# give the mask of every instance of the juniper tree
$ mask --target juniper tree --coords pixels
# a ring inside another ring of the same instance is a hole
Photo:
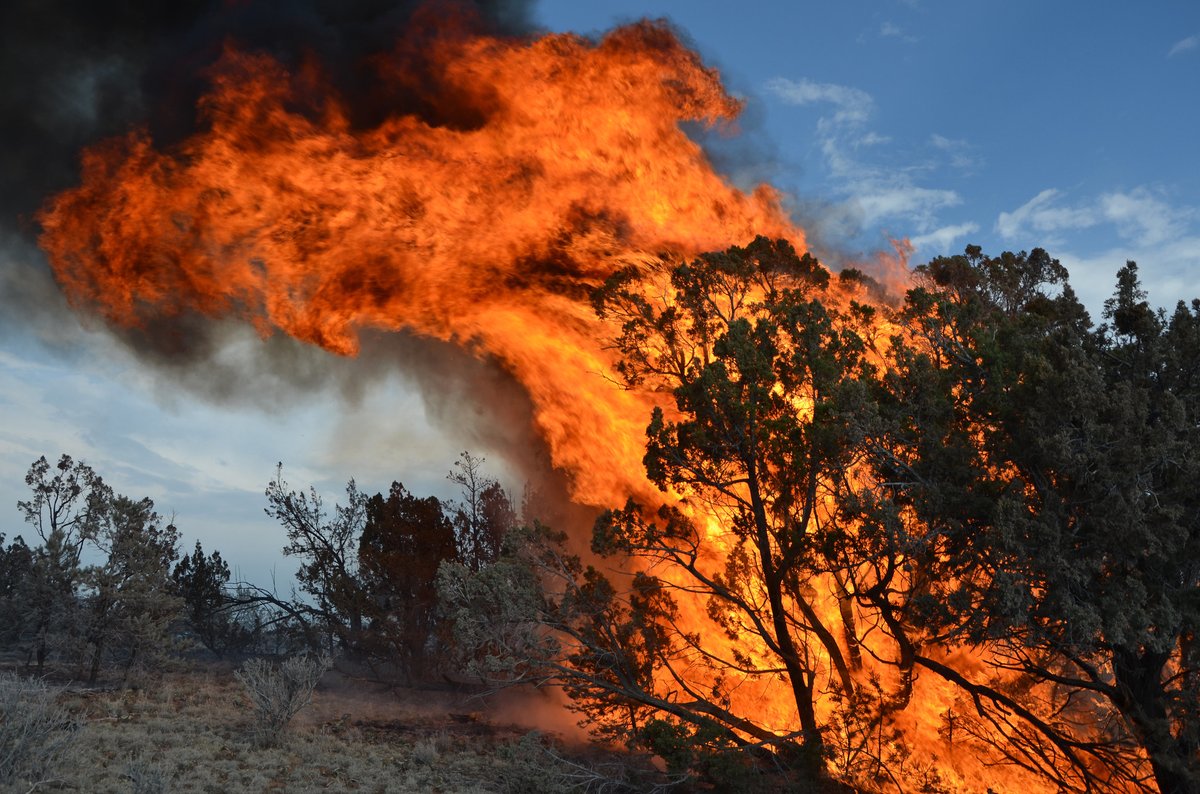
[[[171,566],[178,557],[178,531],[172,523],[163,523],[150,499],[135,500],[118,495],[113,500],[106,520],[95,534],[94,542],[105,555],[104,563],[85,568],[82,578],[85,589],[82,599],[85,637],[91,648],[89,682],[95,682],[105,658],[110,657],[122,663],[125,678],[135,666],[146,667],[156,665],[173,646],[172,628],[181,611],[182,601],[175,593],[171,576]]]
[[[32,640],[31,653],[36,657],[37,671],[42,673],[53,637],[73,634],[81,570],[80,559],[85,544],[95,538],[111,507],[113,492],[90,466],[63,454],[53,468],[44,456],[34,461],[24,479],[31,492],[31,499],[18,501],[18,507],[27,521],[34,528],[43,543],[35,549],[31,574],[26,580],[26,589],[21,598],[27,609],[27,634]]]
[[[364,590],[367,595],[368,630],[371,656],[397,667],[405,675],[412,675],[426,660],[435,628],[436,592],[435,579],[440,563],[458,559],[456,540],[452,523],[441,501],[435,497],[417,497],[394,481],[387,495],[377,494],[367,499],[365,524],[358,546],[358,558]]]
[[[936,540],[935,575],[914,610],[929,642],[980,647],[997,673],[1026,682],[1009,693],[928,656],[917,655],[917,664],[957,683],[980,706],[981,736],[1008,758],[1068,788],[1137,783],[1146,776],[1140,766],[1140,747],[1162,792],[1200,791],[1197,660],[1192,640],[1200,613],[1200,515],[1195,486],[1200,471],[1200,302],[1179,305],[1171,315],[1149,308],[1132,262],[1119,272],[1117,294],[1104,306],[1106,324],[1096,329],[1068,286],[1062,266],[1041,251],[988,258],[976,247],[961,256],[936,259],[919,270],[919,285],[908,297],[903,320],[917,334],[897,349],[897,363],[887,382],[898,407],[912,416],[904,442],[894,449],[889,477],[902,486],[914,519],[913,534]]]

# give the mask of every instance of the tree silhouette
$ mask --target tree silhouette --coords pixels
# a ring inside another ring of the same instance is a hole
[[[453,527],[440,501],[435,497],[420,498],[413,495],[398,482],[393,482],[387,497],[379,493],[367,500],[365,523],[358,548],[358,558],[364,588],[369,595],[370,632],[373,657],[396,664],[404,674],[410,675],[417,670],[428,654],[435,621],[437,598],[435,583],[438,567],[444,561],[457,560],[457,546]]]

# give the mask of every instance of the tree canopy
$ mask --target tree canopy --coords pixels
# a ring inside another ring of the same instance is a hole
[[[595,292],[595,310],[614,330],[615,372],[625,386],[661,396],[647,426],[646,473],[664,494],[657,504],[630,503],[602,514],[595,527],[593,551],[629,561],[590,565],[561,551],[548,532],[518,532],[493,571],[444,570],[442,586],[462,631],[481,647],[494,675],[559,680],[598,729],[667,753],[681,741],[720,754],[733,747],[767,752],[775,768],[832,766],[842,780],[868,786],[899,784],[915,690],[952,692],[934,741],[986,764],[1011,764],[1064,789],[1140,788],[1190,792],[1200,787],[1195,632],[1200,599],[1200,399],[1200,300],[1167,313],[1150,309],[1131,262],[1118,273],[1116,292],[1096,327],[1070,287],[1065,268],[1041,249],[989,258],[978,247],[921,266],[901,303],[880,303],[870,282],[854,271],[836,277],[786,243],[763,239],[684,262],[666,258],[618,273]],[[792,717],[779,717],[782,690]]]

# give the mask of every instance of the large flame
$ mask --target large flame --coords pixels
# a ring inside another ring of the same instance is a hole
[[[426,56],[467,124],[435,126],[413,115],[396,115],[373,129],[354,130],[314,69],[291,75],[267,57],[228,52],[214,73],[214,89],[202,102],[207,129],[168,152],[156,150],[142,132],[86,151],[81,186],[57,197],[42,216],[42,244],[71,301],[97,309],[113,322],[129,327],[165,313],[241,314],[266,334],[276,329],[341,354],[354,354],[360,328],[405,329],[475,347],[500,359],[527,388],[555,464],[573,475],[576,499],[599,506],[647,489],[640,475],[645,406],[606,383],[607,360],[583,293],[631,258],[668,249],[687,255],[764,233],[804,243],[766,186],[749,195],[727,185],[680,127],[683,122],[729,123],[739,110],[714,74],[663,25],[644,23],[616,30],[597,44],[572,35],[552,35],[527,43],[453,33],[433,41]]]
[[[575,500],[597,506],[620,505],[627,497],[658,498],[643,474],[644,430],[652,397],[616,388],[603,332],[586,299],[589,289],[622,266],[667,251],[683,257],[768,235],[804,249],[804,233],[787,218],[770,187],[744,192],[726,183],[680,126],[732,124],[739,109],[718,78],[662,24],[644,22],[616,30],[597,42],[563,34],[523,42],[466,33],[459,26],[425,44],[426,80],[454,106],[436,118],[399,113],[368,129],[357,128],[314,66],[290,73],[269,57],[228,51],[212,73],[212,90],[202,101],[203,130],[165,151],[138,130],[84,152],[81,185],[56,197],[40,216],[49,260],[70,301],[126,328],[178,314],[243,317],[265,334],[280,331],[345,356],[355,354],[362,329],[403,330],[461,344],[500,361],[529,392],[536,422],[556,466],[570,475]],[[954,703],[955,692],[928,684],[917,691],[925,702],[910,711],[911,731],[936,744],[936,719]],[[795,720],[785,698],[773,703],[767,692],[760,713],[779,714],[781,731]],[[408,81],[398,57],[380,64],[381,80]],[[959,779],[963,789],[986,788],[989,781]],[[828,609],[838,609],[831,588]]]

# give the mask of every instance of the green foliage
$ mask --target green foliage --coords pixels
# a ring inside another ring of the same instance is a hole
[[[639,731],[642,745],[663,759],[669,775],[692,777],[721,791],[736,792],[750,792],[761,791],[768,786],[766,773],[731,740],[728,731],[713,723],[694,725],[654,718]]]
[[[1032,695],[1018,699],[1072,744],[1058,744],[1059,763],[1032,763],[1036,770],[1065,786],[1092,779],[1090,761],[1127,781],[1141,776],[1138,759],[1122,745],[1141,745],[1162,790],[1182,790],[1200,777],[1195,656],[1192,641],[1200,612],[1200,513],[1195,482],[1200,474],[1197,351],[1200,338],[1200,303],[1179,306],[1170,318],[1149,308],[1132,262],[1119,272],[1117,292],[1105,305],[1107,324],[1095,330],[1068,285],[1053,294],[1066,272],[1042,251],[989,258],[970,248],[965,256],[935,260],[917,271],[921,284],[909,294],[902,318],[915,335],[896,342],[896,367],[886,382],[894,416],[913,415],[892,434],[891,466],[883,476],[902,484],[895,497],[913,509],[911,535],[928,539],[926,559],[935,571],[913,608],[919,624],[938,642],[984,644],[994,650],[996,665],[1033,682],[1053,682],[1069,703],[1095,703],[1090,713],[1041,703]],[[1104,707],[1120,716],[1116,722],[1104,719]]]
[[[198,540],[192,554],[182,556],[171,575],[173,593],[182,600],[183,616],[194,635],[205,647],[219,658],[246,650],[254,642],[256,627],[253,620],[246,622],[242,611],[235,603],[234,594],[229,591],[230,569],[218,550],[206,555]]]
[[[96,531],[95,544],[107,554],[103,564],[89,567],[83,572],[82,580],[87,590],[83,605],[85,638],[92,648],[89,681],[95,682],[105,656],[116,658],[123,664],[126,678],[135,667],[154,667],[170,649],[172,624],[179,614],[183,602],[175,595],[170,576],[172,565],[178,557],[178,531],[171,523],[163,526],[150,499],[136,501],[117,495],[112,501],[105,523]]]
[[[549,627],[554,618],[554,605],[545,583],[558,577],[573,580],[580,570],[577,558],[555,553],[564,536],[552,534],[544,525],[530,527],[518,527],[506,535],[501,554],[496,562],[477,571],[460,562],[447,561],[440,566],[437,576],[437,589],[440,613],[452,627],[452,643],[462,665],[481,680],[497,683],[540,683],[554,676],[554,664],[562,655],[563,645]]]
[[[4,536],[0,533],[0,642],[11,644],[19,641],[26,623],[26,614],[27,606],[23,599],[33,573],[34,553],[26,544],[22,536],[17,536],[8,546],[3,546]]]
[[[457,484],[461,490],[461,499],[451,510],[459,557],[474,571],[495,562],[500,554],[504,537],[517,523],[516,513],[507,494],[497,481],[482,475],[483,459],[464,451],[454,464],[454,468],[447,476],[448,480]]]
[[[302,604],[295,605],[295,612],[311,614],[329,635],[336,637],[339,647],[352,654],[359,653],[367,599],[358,576],[357,544],[365,523],[367,497],[359,492],[353,479],[346,484],[346,505],[335,504],[332,514],[328,513],[321,497],[313,486],[307,491],[292,491],[282,477],[282,464],[278,464],[276,476],[266,487],[267,515],[277,520],[285,529],[288,540],[283,553],[303,559],[296,576],[301,590],[316,602],[312,607]]]
[[[264,598],[335,640],[337,645],[350,659],[367,664],[377,676],[409,678],[425,673],[443,655],[444,643],[436,622],[437,598],[435,581],[440,564],[458,561],[462,553],[477,570],[495,559],[495,546],[513,520],[513,511],[502,489],[479,471],[482,460],[464,452],[453,480],[464,487],[464,502],[456,507],[433,497],[417,497],[396,481],[387,494],[362,495],[353,480],[347,486],[347,502],[328,511],[314,488],[302,493],[290,490],[280,475],[267,486],[268,513],[284,525],[290,541],[283,551],[302,560],[297,579],[310,600],[293,599],[288,603],[268,595]]]
[[[367,599],[365,613],[369,618],[364,641],[370,653],[380,659],[389,659],[407,672],[425,661],[435,627],[436,593],[435,581],[439,565],[444,561],[457,559],[457,552],[453,527],[437,497],[418,498],[409,492],[399,482],[394,482],[386,498],[379,494],[367,499],[365,524],[357,548],[362,587]]]
[[[78,553],[84,542],[94,537],[106,515],[112,498],[112,491],[92,468],[81,461],[75,461],[64,453],[52,469],[44,455],[34,462],[26,474],[25,481],[32,493],[31,499],[18,501],[18,508],[47,545],[55,537],[65,553],[74,554],[74,562],[78,563]]]
[[[21,634],[29,643],[40,674],[52,648],[66,645],[77,635],[76,616],[77,595],[81,582],[80,557],[85,544],[96,538],[110,510],[114,493],[91,467],[64,454],[53,468],[43,455],[32,464],[24,479],[31,492],[31,499],[18,501],[18,507],[43,542],[35,551],[30,575],[25,579],[20,599],[26,606],[26,619]]]
[[[181,605],[170,582],[170,566],[178,556],[178,532],[172,524],[163,525],[150,499],[136,500],[114,493],[90,467],[64,454],[53,468],[43,456],[32,464],[26,478],[32,497],[17,504],[43,543],[31,549],[19,538],[0,555],[0,636],[26,650],[40,672],[53,653],[60,662],[78,663],[77,675],[86,668],[89,681],[95,681],[106,659],[123,663],[125,674],[159,663],[173,646],[171,627]],[[86,547],[101,556],[101,561],[85,567],[80,563]]]

